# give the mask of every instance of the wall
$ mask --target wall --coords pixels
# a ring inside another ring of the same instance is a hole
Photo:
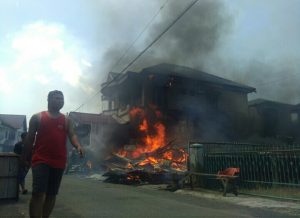
[[[288,105],[271,103],[266,102],[264,103],[250,106],[249,109],[250,116],[252,120],[252,131],[261,137],[268,138],[272,138],[280,140],[289,143],[289,138],[295,137],[295,129],[294,131],[295,126],[291,120],[292,106]]]
[[[248,106],[248,101],[247,94],[245,93],[232,91],[228,90],[224,90],[220,95],[218,107],[227,115],[229,120],[228,122],[233,122],[228,124],[229,128],[231,126],[233,130],[231,137],[235,138],[233,139],[241,140],[245,138],[249,135],[251,134]]]

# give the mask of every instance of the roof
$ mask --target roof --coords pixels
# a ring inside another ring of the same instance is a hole
[[[264,104],[274,105],[289,106],[291,107],[295,105],[279,102],[273,101],[265,99],[259,98],[257,99],[255,99],[248,102],[248,105],[251,106],[256,106]]]
[[[299,113],[300,109],[300,104],[297,104],[293,106],[295,107],[291,110],[293,110],[295,112]]]
[[[137,76],[138,74],[138,73],[130,71],[125,72],[127,73],[116,73],[110,72],[108,76],[107,81],[101,84],[102,91],[105,87],[109,87],[121,84],[122,83],[131,75],[133,75]]]
[[[101,124],[112,124],[117,122],[109,115],[99,114],[84,113],[76,112],[70,112],[69,115],[74,121],[79,123],[82,124],[100,123]]]
[[[9,126],[15,129],[19,129],[24,128],[25,131],[26,129],[26,115],[18,115],[4,114],[0,114],[0,121]]]
[[[230,80],[226,79],[210,74],[194,69],[188,67],[171,64],[163,63],[161,64],[160,64],[145,68],[140,72],[143,73],[157,73],[162,74],[171,75],[188,78],[195,79],[206,82],[217,84],[234,87],[238,88],[243,89],[248,92],[255,92],[256,90],[255,88],[238,83]]]
[[[113,72],[109,72],[107,78],[106,82],[109,82],[114,80],[120,76],[121,75],[123,74],[121,73]]]

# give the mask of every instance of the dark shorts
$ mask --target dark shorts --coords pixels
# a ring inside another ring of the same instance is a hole
[[[53,168],[45,164],[39,164],[33,167],[32,168],[32,173],[33,177],[32,190],[33,193],[46,193],[49,195],[56,195],[58,192],[60,185],[64,169]]]

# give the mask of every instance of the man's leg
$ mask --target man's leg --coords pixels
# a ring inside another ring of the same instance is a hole
[[[18,175],[17,177],[20,190],[22,191],[20,192],[23,192],[24,186],[25,185],[21,182],[23,182],[22,179],[22,173],[21,166],[19,166]]]
[[[21,179],[20,184],[22,192],[22,194],[26,194],[27,193],[27,189],[25,187],[25,181],[26,171],[23,169],[22,171],[20,181]]]
[[[32,193],[32,196],[30,201],[30,205],[29,209],[30,215],[31,218],[38,218],[42,217],[43,211],[43,205],[45,201],[45,193]]]
[[[20,182],[21,191],[23,192],[25,188],[25,182],[23,181]]]
[[[46,195],[46,196],[43,207],[43,213],[42,211],[43,217],[48,218],[50,215],[54,207],[56,198],[56,195]]]
[[[32,196],[30,202],[29,210],[30,214],[30,217],[42,217],[43,211],[43,206],[45,201],[46,193],[48,187],[48,183],[50,170],[48,166],[44,164],[39,164],[33,167],[32,168],[32,175],[33,179],[32,188]]]
[[[43,217],[49,217],[55,205],[56,197],[57,194],[59,189],[64,169],[50,168],[49,178],[48,183],[48,187],[46,195],[46,198],[43,207]]]
[[[25,187],[25,180],[24,180],[20,183],[22,194],[26,194],[27,192],[26,188]]]
[[[25,194],[27,194],[28,190],[26,188],[25,182],[25,178],[28,172],[28,170],[29,169],[25,168],[23,170],[24,175],[23,173],[23,185],[24,189],[22,193]]]

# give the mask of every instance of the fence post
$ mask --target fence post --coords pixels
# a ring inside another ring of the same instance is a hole
[[[191,143],[189,144],[188,153],[189,151],[188,158],[188,170],[192,172],[196,172],[203,173],[204,167],[204,145],[199,143]],[[202,177],[197,176],[196,182],[202,187],[204,186],[204,178]]]
[[[278,176],[277,165],[276,155],[275,158],[273,154],[271,154],[271,161],[272,167],[271,165],[272,173],[272,181],[275,182],[279,182]]]

